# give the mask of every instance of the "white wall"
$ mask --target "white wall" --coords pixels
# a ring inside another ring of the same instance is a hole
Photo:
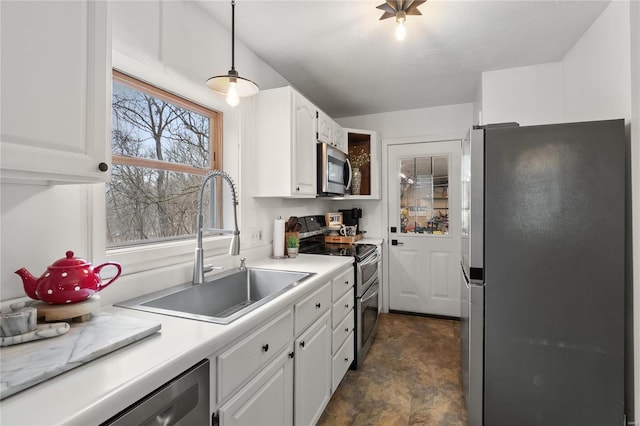
[[[77,256],[84,257],[89,248],[87,239],[89,224],[89,218],[85,185],[71,185],[54,187],[10,184],[2,184],[0,188],[1,204],[1,227],[0,238],[1,254],[0,301],[25,295],[20,278],[12,272],[24,266],[34,275],[39,277],[53,261],[64,257],[67,250],[73,250]]]
[[[391,112],[339,118],[335,120],[343,127],[360,129],[373,130],[377,132],[380,139],[385,139],[431,135],[448,134],[469,131],[473,106],[471,103]]]
[[[568,122],[624,118],[628,120],[631,118],[630,63],[630,49],[629,2],[615,1],[609,5],[570,51],[562,60],[562,73],[563,121]]]
[[[521,125],[528,125],[557,123],[562,121],[562,64],[558,62],[531,66],[514,68],[482,73],[481,94],[483,124],[507,122],[517,122]]]
[[[482,90],[483,86],[482,82],[482,78],[481,78],[475,93],[473,103],[473,124],[476,125],[484,124],[485,123],[482,116],[483,114],[482,109],[483,105]]]

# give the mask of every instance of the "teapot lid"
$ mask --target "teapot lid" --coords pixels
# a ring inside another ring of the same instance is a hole
[[[70,250],[65,253],[67,257],[59,259],[52,264],[51,267],[77,267],[84,266],[90,263],[85,260],[80,258],[74,257],[74,252]]]

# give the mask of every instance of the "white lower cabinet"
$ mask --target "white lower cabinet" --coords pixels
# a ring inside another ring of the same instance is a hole
[[[354,360],[354,335],[352,331],[339,349],[337,350],[332,359],[332,386],[333,392],[337,388],[350,366]]]
[[[281,349],[289,346],[292,339],[292,317],[291,310],[289,309],[275,317],[262,327],[232,346],[217,357],[218,382],[218,394],[220,399],[224,400],[245,383],[263,366],[272,359]]]
[[[286,309],[273,316],[257,329],[240,337],[212,357],[216,363],[215,387],[212,391],[212,425],[313,425],[318,421],[333,392],[349,367],[353,358],[353,333],[352,284],[353,268],[349,266],[337,273],[331,281],[327,281],[311,292],[293,303]],[[340,314],[333,314],[336,308],[340,308]]]
[[[293,417],[293,361],[291,348],[287,348],[278,355],[276,359],[263,370],[231,399],[219,409],[219,425],[286,425],[291,424]]]
[[[295,340],[295,371],[294,424],[302,426],[315,424],[319,419],[331,396],[331,337],[330,314],[328,308],[325,314],[319,319],[301,335]]]
[[[354,306],[355,302],[354,289],[354,273],[353,269],[348,269],[334,278],[332,282],[332,373],[331,387],[333,393],[334,392],[351,365],[354,359],[354,321],[355,317]]]

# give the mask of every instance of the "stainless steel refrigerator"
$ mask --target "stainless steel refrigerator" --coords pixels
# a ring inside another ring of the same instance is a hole
[[[474,128],[463,145],[462,302],[462,346],[463,382],[470,425],[498,426],[503,425],[624,425],[624,269],[625,247],[625,141],[624,119],[604,121],[521,127],[514,123]]]

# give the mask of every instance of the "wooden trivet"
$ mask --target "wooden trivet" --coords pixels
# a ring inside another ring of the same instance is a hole
[[[46,322],[65,320],[69,320],[70,319],[76,322],[81,322],[90,321],[92,313],[97,313],[100,309],[100,299],[99,295],[95,294],[84,301],[76,303],[60,305],[50,304],[44,302],[38,301],[30,305],[36,308],[38,318],[44,318]]]

